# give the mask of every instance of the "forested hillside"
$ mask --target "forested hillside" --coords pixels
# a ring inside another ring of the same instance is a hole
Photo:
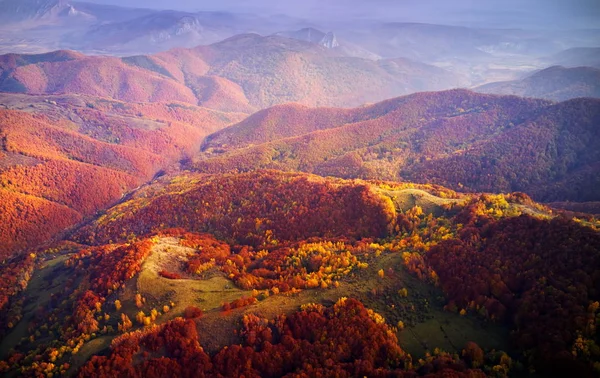
[[[0,258],[4,258],[17,251],[36,246],[69,227],[114,203],[130,190],[151,179],[157,172],[182,159],[191,156],[198,148],[203,137],[243,117],[236,113],[228,114],[202,108],[173,103],[167,104],[127,104],[118,101],[69,95],[40,97],[2,94],[0,98],[6,109],[0,111],[0,207]]]
[[[0,378],[112,377],[151,378],[189,377],[304,378],[312,377],[435,378],[600,378],[600,47],[600,23],[589,0],[463,2],[374,0],[166,2],[134,0],[110,0],[0,0],[0,209]]]
[[[484,95],[462,90],[442,92],[415,94],[356,109],[308,108],[295,105],[284,105],[260,111],[240,123],[209,136],[203,147],[203,153],[193,163],[193,168],[202,172],[246,171],[258,168],[270,168],[302,171],[337,177],[400,180],[444,185],[456,190],[483,192],[502,192],[523,191],[542,201],[598,201],[597,193],[600,136],[597,126],[600,122],[600,101],[593,99],[575,99],[560,103],[509,96]]]
[[[575,98],[583,97],[600,98],[600,69],[592,67],[580,67],[567,68],[560,66],[553,66],[534,73],[521,80],[491,83],[475,88],[477,92],[507,95],[515,95],[525,97],[543,98],[555,101],[564,101]]]
[[[590,376],[600,355],[597,351],[598,273],[594,270],[600,259],[599,225],[596,220],[558,217],[520,192],[506,195],[464,195],[433,185],[325,178],[301,173],[261,171],[239,174],[206,175],[189,173],[162,177],[48,249],[12,261],[2,268],[14,272],[2,281],[4,313],[0,320],[0,331],[7,335],[0,364],[3,372],[75,374],[82,376],[137,374],[160,376],[170,372],[262,376],[279,376],[286,373],[319,374],[466,377],[503,376],[531,371]],[[432,338],[436,344],[416,347],[408,341],[413,337]],[[450,324],[459,323],[469,335],[454,334]],[[420,326],[439,324],[419,337]],[[39,290],[50,290],[53,294],[41,300]],[[511,347],[509,355],[491,346]],[[14,332],[24,332],[28,337],[17,339]],[[493,327],[508,327],[510,335]],[[39,301],[42,307],[31,306],[31,301]],[[30,274],[35,265],[39,275]],[[28,329],[14,327],[24,323]]]

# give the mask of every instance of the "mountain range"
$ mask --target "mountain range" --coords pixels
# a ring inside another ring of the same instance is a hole
[[[229,98],[224,106],[242,111],[270,106],[286,102],[298,102],[314,106],[354,106],[412,92],[452,88],[468,83],[466,79],[439,68],[405,59],[371,60],[341,55],[338,51],[308,42],[276,36],[263,37],[256,34],[243,34],[209,46],[202,46],[192,49],[176,49],[154,55],[123,58],[94,56],[87,56],[74,52],[62,51],[38,55],[6,55],[0,57],[0,90],[33,94],[55,94],[67,92],[136,102],[155,101],[180,101],[197,105],[212,101],[214,106],[220,106],[212,98]]]
[[[598,201],[595,191],[598,157],[595,153],[598,102],[590,99],[564,100],[583,96],[596,97],[597,69],[581,67],[572,68],[552,67],[516,81],[478,87],[476,91],[543,98],[563,102],[559,103],[475,94],[464,90],[435,93],[423,93],[370,105],[363,104],[409,93],[454,88],[469,80],[437,67],[400,58],[372,60],[349,55],[343,46],[353,46],[331,33],[323,33],[315,29],[304,29],[293,33],[265,37],[255,34],[243,34],[215,44],[188,49],[179,48],[157,54],[125,57],[91,56],[71,51],[60,51],[38,55],[12,54],[0,56],[0,90],[41,97],[21,97],[23,101],[50,96],[82,96],[90,99],[88,109],[97,108],[95,117],[113,117],[111,110],[95,105],[100,101],[133,103],[142,108],[153,107],[164,109],[190,109],[219,118],[209,129],[195,132],[185,141],[167,141],[174,152],[144,168],[126,169],[102,158],[94,164],[124,172],[128,177],[116,180],[117,185],[88,210],[66,206],[77,213],[56,230],[101,208],[173,161],[186,157],[194,160],[189,167],[205,172],[243,171],[264,168],[295,170],[348,178],[399,180],[441,184],[458,190],[500,192],[523,191],[542,201]],[[243,122],[208,137],[199,156],[194,157],[193,146],[199,146],[202,138],[249,115]],[[141,111],[126,121],[147,123],[146,111]],[[28,124],[22,113],[11,114],[9,123]],[[45,198],[35,184],[27,194]],[[121,136],[102,141],[120,145]],[[33,153],[15,148],[16,153],[29,156]],[[102,130],[92,132],[92,138],[106,134]],[[182,120],[189,127],[194,118]],[[26,187],[17,180],[15,188]],[[40,131],[49,125],[41,121]],[[354,109],[336,108],[362,106]]]
[[[11,24],[15,23],[24,22],[53,23],[68,18],[71,20],[76,19],[93,19],[92,15],[79,11],[69,2],[65,0],[22,0],[18,1],[10,0],[0,1],[0,18],[3,22]]]
[[[326,33],[314,28],[305,28],[293,31],[281,32],[277,33],[276,35],[300,40],[317,44],[333,50],[338,51],[340,55],[346,56],[363,58],[373,60],[382,59],[379,55],[375,54],[364,48],[350,42],[344,40],[340,40],[334,32],[328,32]]]
[[[585,66],[597,68],[600,68],[600,48],[580,47],[564,50],[545,59],[545,64],[550,65],[559,65],[567,67],[578,67]]]
[[[206,173],[244,172],[267,168],[349,178],[396,180],[441,184],[460,191],[489,192],[525,192],[542,201],[599,201],[595,188],[598,184],[598,133],[596,128],[600,115],[599,99],[575,99],[559,103],[508,96],[485,95],[462,90],[409,95],[358,108],[313,108],[297,104],[285,104],[262,110],[248,117],[248,112],[214,110],[180,102],[129,103],[86,95],[44,95],[2,94],[2,161],[0,176],[5,209],[2,213],[4,229],[2,254],[6,256],[49,239],[63,230],[113,203],[129,191],[182,159],[186,168]],[[31,209],[17,216],[12,210],[18,201]],[[47,225],[41,234],[36,231],[43,220]],[[202,153],[196,154],[202,143]]]
[[[0,52],[14,52],[37,53],[66,49],[88,53],[124,56],[154,53],[173,48],[212,44],[239,34],[256,33],[263,35],[279,35],[329,46],[347,56],[375,59],[382,57],[388,59],[403,58],[444,68],[469,79],[474,84],[480,85],[495,81],[514,80],[524,73],[552,65],[570,65],[559,60],[561,51],[596,45],[599,41],[595,30],[539,30],[466,27],[408,22],[383,22],[357,19],[349,23],[325,22],[316,23],[309,20],[282,15],[237,12],[193,12],[138,9],[59,0],[2,0],[0,6],[8,27],[0,27]]]

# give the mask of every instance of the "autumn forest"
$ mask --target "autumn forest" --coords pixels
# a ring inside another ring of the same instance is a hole
[[[60,0],[26,1],[0,0],[0,63],[0,377],[467,377],[600,377],[600,67],[600,55],[593,29],[550,34],[542,28],[439,25],[363,19],[325,23],[340,34],[296,26],[326,21],[293,16],[220,12],[163,11]],[[24,36],[10,44],[19,29]]]

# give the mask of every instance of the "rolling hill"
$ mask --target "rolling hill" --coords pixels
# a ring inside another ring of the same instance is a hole
[[[524,97],[529,97],[542,98],[557,101],[565,101],[573,98],[584,97],[600,98],[600,69],[589,67],[581,67],[567,68],[559,66],[553,66],[534,73],[520,80],[513,81],[492,83],[477,87],[474,90],[478,92],[506,95],[514,95]]]
[[[401,61],[373,61],[357,58],[341,56],[334,50],[312,43],[275,36],[263,37],[256,35],[241,35],[211,46],[207,54],[211,68],[209,73],[226,78],[241,85],[252,104],[259,108],[287,102],[298,102],[309,105],[318,106],[334,105],[343,106],[359,105],[363,103],[389,97],[392,93],[406,93],[425,90],[429,87],[438,88],[459,86],[465,82],[444,70],[418,63],[408,64]]]
[[[153,72],[135,67],[118,58],[110,57],[88,57],[84,55],[68,51],[59,51],[51,53],[24,57],[16,55],[8,55],[2,56],[0,66],[1,75],[5,78],[0,86],[1,91],[34,94],[56,94],[69,93],[103,97],[132,102],[146,102],[177,101],[195,104],[196,99],[192,91],[183,85]],[[31,60],[36,63],[30,65]]]
[[[441,184],[458,190],[497,192],[523,191],[542,201],[597,201],[598,167],[600,159],[596,146],[600,143],[597,125],[600,119],[600,101],[593,99],[576,99],[556,104],[549,101],[479,94],[464,89],[444,92],[415,94],[356,109],[310,108],[297,105],[284,105],[260,111],[240,123],[209,136],[203,146],[203,154],[196,158],[192,166],[202,172],[246,171],[261,168],[269,168],[311,172],[328,176],[388,179]]]
[[[111,100],[70,95],[38,96],[0,94],[0,129],[0,194],[3,210],[0,215],[1,242],[0,259],[22,250],[36,246],[72,225],[119,200],[125,193],[149,180],[159,171],[179,160],[190,156],[195,152],[204,136],[240,119],[241,115],[223,113],[178,103],[160,104],[129,104]]]
[[[546,64],[563,66],[568,67],[580,67],[584,66],[600,68],[600,48],[586,47],[579,47],[565,50],[544,59]]]
[[[10,55],[0,56],[0,91],[36,94],[70,93],[106,97],[118,100],[137,102],[179,101],[196,105],[208,103],[213,109],[244,111],[263,108],[286,102],[298,102],[313,106],[354,106],[412,92],[452,88],[468,84],[463,78],[436,67],[404,59],[395,59],[375,61],[345,56],[317,44],[276,36],[262,37],[255,34],[237,36],[216,44],[189,49],[177,49],[154,55],[123,58],[88,56],[64,51],[32,56]],[[221,108],[220,97],[225,102]]]
[[[465,195],[434,185],[325,178],[309,174],[259,171],[249,173],[208,175],[186,172],[157,179],[42,253],[28,255],[1,266],[12,273],[0,280],[0,334],[6,335],[0,347],[0,373],[47,373],[86,376],[144,375],[149,377],[170,375],[281,376],[286,374],[394,376],[467,377],[517,373],[532,369],[541,374],[574,372],[583,377],[591,376],[594,362],[569,352],[584,337],[592,341],[596,331],[585,325],[594,318],[599,297],[595,269],[600,258],[600,240],[595,223],[585,224],[555,216],[522,193],[503,195]]]

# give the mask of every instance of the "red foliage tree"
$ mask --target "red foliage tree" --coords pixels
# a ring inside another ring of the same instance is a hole
[[[124,335],[114,341],[109,356],[94,356],[79,372],[80,377],[97,377],[121,375],[152,377],[173,376],[224,376],[279,377],[291,374],[298,376],[338,375],[343,377],[356,376],[377,376],[414,377],[416,372],[406,371],[409,356],[398,346],[396,337],[385,324],[379,323],[359,301],[349,299],[340,301],[331,308],[316,307],[278,318],[273,322],[254,316],[244,317],[242,334],[247,342],[243,345],[230,345],[211,357],[200,347],[196,324],[191,320],[177,319],[154,329]],[[485,377],[480,370],[469,370],[460,362],[442,357],[431,364],[431,377]],[[144,352],[148,352],[154,357],[144,357]]]
[[[547,367],[547,361],[566,355],[573,361],[571,351],[579,334],[591,340],[597,339],[598,335],[595,327],[590,327],[596,316],[590,304],[600,300],[598,267],[600,263],[600,236],[594,230],[559,217],[549,221],[523,216],[493,221],[472,215],[457,239],[444,241],[431,249],[426,256],[426,260],[439,276],[439,281],[452,305],[478,312],[493,319],[505,320],[515,328],[513,339],[520,348],[534,351],[534,355],[541,369]]]

